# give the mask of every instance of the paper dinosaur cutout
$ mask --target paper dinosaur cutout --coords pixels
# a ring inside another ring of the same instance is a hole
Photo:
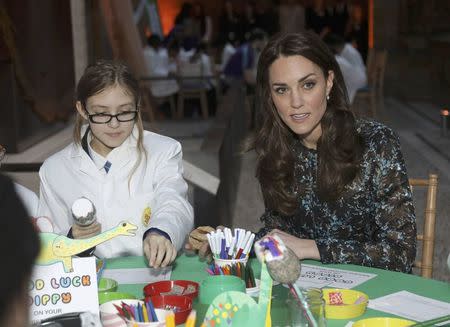
[[[268,272],[265,262],[262,262],[261,271],[261,276],[260,291],[258,303],[250,296],[242,292],[230,291],[219,294],[212,302],[208,309],[202,326],[209,327],[223,326],[244,327],[248,326],[265,327],[271,327],[270,307],[271,305],[272,285],[273,281]]]
[[[113,238],[121,235],[128,236],[134,236],[138,227],[127,221],[121,222],[115,227],[91,238],[83,239],[72,239],[65,236],[53,233],[40,233],[41,249],[39,256],[36,263],[40,265],[50,265],[57,262],[62,262],[65,272],[73,272],[72,260],[72,256],[76,255]]]

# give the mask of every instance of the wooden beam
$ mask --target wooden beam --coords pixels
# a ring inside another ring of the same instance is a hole
[[[183,166],[184,170],[183,177],[190,183],[205,190],[206,191],[216,196],[220,181],[217,177],[190,163],[183,159]]]

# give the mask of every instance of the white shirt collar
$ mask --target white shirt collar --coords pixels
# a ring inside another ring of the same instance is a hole
[[[98,170],[104,170],[104,166],[105,164],[108,160],[104,157],[95,151],[92,147],[90,143],[92,139],[92,135],[90,132],[87,137],[88,151],[89,149],[89,155],[94,163]]]
[[[128,138],[118,147],[114,148],[105,158],[93,150],[90,144],[92,137],[92,133],[90,130],[87,136],[87,140],[89,152],[91,158],[97,168],[104,171],[104,166],[107,161],[111,162],[111,169],[113,169],[114,163],[121,163],[122,161],[129,160],[130,148],[137,148],[137,141],[139,132],[138,127],[134,125],[132,132]],[[81,135],[84,135],[88,126],[86,123],[81,129]],[[78,150],[84,152],[84,151],[80,146]]]

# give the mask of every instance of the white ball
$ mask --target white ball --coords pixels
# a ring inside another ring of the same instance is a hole
[[[90,225],[92,223],[96,220],[96,215],[95,217],[96,212],[94,204],[88,199],[83,197],[76,200],[73,204],[71,209],[73,218],[77,224],[84,226]]]

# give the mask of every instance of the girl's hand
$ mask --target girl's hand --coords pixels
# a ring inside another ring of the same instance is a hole
[[[72,224],[72,235],[74,239],[84,239],[88,238],[93,237],[101,233],[101,224],[97,222],[94,222],[94,223],[88,226],[80,226],[76,224]]]
[[[267,234],[269,235],[275,235],[279,236],[286,246],[290,248],[296,255],[300,260],[305,259],[311,259],[320,260],[320,255],[315,241],[310,239],[302,239],[294,236],[278,229],[274,229]]]
[[[161,267],[165,267],[172,263],[175,259],[177,255],[177,251],[169,239],[157,233],[150,232],[143,241],[143,245],[144,253],[146,257],[149,262],[149,266],[155,268]]]

